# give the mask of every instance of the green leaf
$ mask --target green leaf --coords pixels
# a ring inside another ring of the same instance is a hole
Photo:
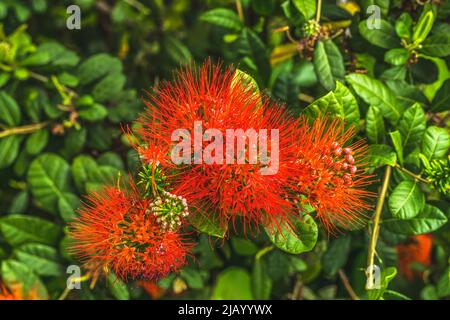
[[[20,214],[25,213],[28,207],[29,203],[29,196],[28,192],[24,191],[21,191],[13,198],[10,205],[8,209],[8,213],[16,213]]]
[[[257,66],[258,75],[258,79],[261,84],[267,84],[270,76],[271,70],[269,59],[269,55],[266,47],[263,41],[259,37],[258,35],[248,28],[244,28],[242,35],[242,40],[245,45],[245,55],[251,58],[252,62]]]
[[[384,57],[384,61],[387,63],[397,66],[406,64],[408,60],[410,55],[408,50],[404,48],[393,48],[395,49],[391,49],[385,53]]]
[[[117,180],[119,172],[117,168],[109,166],[100,166],[93,170],[89,170],[87,180],[88,184],[95,184],[101,186],[105,185],[106,184],[114,184]],[[89,190],[89,186],[87,191],[92,191],[94,190]]]
[[[266,16],[270,15],[274,10],[276,6],[277,2],[276,0],[251,0],[252,9],[259,15]]]
[[[366,134],[370,142],[375,143],[382,143],[384,140],[385,132],[385,128],[384,123],[380,109],[374,106],[370,106],[366,114],[366,121],[365,128]]]
[[[293,0],[294,5],[297,9],[304,17],[307,21],[308,20],[314,17],[316,13],[316,0]]]
[[[441,210],[436,207],[426,204],[425,204],[424,208],[418,215],[413,218],[409,219],[387,219],[383,221],[383,226],[386,226],[387,229],[393,232],[401,234],[412,235],[423,234],[432,232],[438,229],[447,223],[447,217],[443,214]]]
[[[19,125],[21,121],[21,113],[19,107],[13,97],[4,91],[0,91],[0,121],[4,123],[8,127],[13,127]]]
[[[438,281],[436,288],[436,292],[438,297],[440,298],[444,298],[450,296],[450,267],[449,267],[444,270],[444,271]]]
[[[59,156],[49,153],[47,154],[42,154],[31,163],[28,174],[28,181],[36,204],[41,208],[53,214],[57,213],[59,198],[64,197],[64,192],[69,191],[70,175],[69,166],[65,160]]]
[[[391,213],[394,218],[403,219],[409,219],[413,218],[419,214],[422,210],[425,204],[425,195],[421,192],[417,183],[410,181],[403,181],[397,185],[391,194],[388,199],[388,203],[389,209]]]
[[[338,80],[336,83],[336,88],[334,92],[335,97],[343,109],[344,116],[346,121],[356,127],[359,127],[360,114],[358,104],[355,98],[349,89]]]
[[[394,28],[388,21],[381,19],[380,22],[380,28],[369,29],[367,24],[367,20],[364,20],[359,23],[359,30],[361,35],[370,43],[374,45],[382,48],[387,49],[395,48],[400,46],[400,40],[397,36]]]
[[[1,273],[2,279],[6,286],[11,289],[20,289],[20,294],[24,300],[31,299],[36,299],[47,300],[49,297],[48,292],[45,286],[39,278],[39,277],[34,274],[31,269],[24,264],[15,260],[2,260],[1,267]]]
[[[122,158],[117,153],[113,152],[106,152],[101,155],[97,160],[98,165],[103,166],[113,167],[119,170],[123,170],[125,168],[124,165]]]
[[[397,34],[400,38],[409,39],[410,39],[411,35],[412,26],[413,22],[411,17],[409,13],[404,11],[396,21],[395,24],[395,29]]]
[[[338,47],[334,44],[335,43],[331,40],[318,41],[314,53],[313,61],[317,77],[325,89],[330,90],[334,90],[336,80],[341,80],[344,78],[345,70],[343,62],[343,58]]]
[[[15,246],[30,242],[35,242],[52,245],[56,243],[60,235],[61,231],[60,227],[41,218],[23,215],[13,214],[0,218],[0,230],[4,238],[10,245]]]
[[[347,236],[342,236],[338,238],[331,241],[329,247],[322,257],[322,266],[325,273],[329,276],[333,276],[346,264],[350,250],[351,238],[348,234]]]
[[[403,107],[398,102],[394,93],[380,81],[372,78],[366,75],[353,73],[346,76],[346,80],[350,83],[356,93],[367,103],[380,109],[385,118],[389,120],[394,125],[400,118],[403,111]]]
[[[450,146],[450,135],[446,129],[434,126],[429,126],[425,132],[422,142],[421,153],[425,155],[428,160],[437,159],[444,157],[447,153]]]
[[[396,153],[394,151],[390,146],[383,144],[373,144],[375,145],[370,145],[369,150],[369,162],[371,166],[376,167],[382,166],[386,165],[395,166],[397,159]]]
[[[405,110],[416,103],[420,103],[422,105],[428,105],[429,101],[419,88],[404,81],[394,80],[386,80],[385,82],[392,91],[396,93],[397,101],[404,106]]]
[[[29,155],[36,155],[40,153],[47,145],[49,138],[49,133],[46,129],[41,129],[31,134],[27,139],[25,147]]]
[[[183,65],[187,64],[192,60],[192,56],[188,47],[176,37],[170,35],[166,35],[163,40],[163,47],[165,52],[170,59],[175,62],[179,65]]]
[[[424,133],[426,128],[426,116],[420,104],[416,103],[411,107],[406,110],[401,119],[398,126],[400,133],[402,137],[402,143],[403,147],[414,146],[420,146],[422,139]]]
[[[322,97],[316,100],[303,110],[305,112],[313,117],[317,117],[320,115],[324,115],[326,114],[331,116],[335,116],[335,115],[339,117],[344,118],[344,113],[343,106],[339,102],[333,92],[329,92],[329,93]]]
[[[266,233],[273,244],[280,249],[288,253],[295,254],[311,251],[314,247],[317,241],[318,233],[318,229],[317,225],[312,217],[308,215],[305,215],[302,220],[296,220],[294,223],[295,231],[288,224],[280,225],[281,231],[265,228]]]
[[[126,80],[125,76],[120,73],[112,73],[102,79],[99,83],[94,86],[92,93],[93,98],[98,102],[102,102],[109,101],[115,98],[117,94],[121,92],[125,84]],[[104,118],[107,113],[103,106],[95,104],[92,106],[93,110],[92,112],[87,114],[85,113],[82,115],[85,116],[87,120],[93,121],[97,121]],[[95,113],[95,116],[92,114]]]
[[[230,267],[221,272],[218,276],[212,295],[212,299],[219,300],[249,300],[253,299],[251,287],[251,279],[249,275],[246,270],[241,268],[235,267]]]
[[[11,165],[17,157],[19,150],[20,144],[22,140],[22,137],[16,135],[12,135],[4,138],[0,138],[0,169],[6,168],[7,167]]]
[[[442,85],[437,92],[433,99],[431,111],[435,112],[450,111],[450,79],[447,79]]]
[[[25,244],[13,250],[13,258],[19,261],[26,265],[34,272],[38,275],[47,276],[59,276],[63,275],[63,270],[62,266],[59,262],[58,254],[57,250],[52,247],[46,245],[34,243],[28,243],[30,244]]]
[[[216,219],[210,215],[204,214],[199,212],[195,212],[192,216],[189,217],[189,221],[195,229],[206,234],[222,238],[224,237],[228,229],[227,225],[221,225],[217,218]]]
[[[446,33],[440,32],[442,33],[437,33],[431,36],[424,41],[420,50],[420,52],[426,55],[436,57],[445,57],[450,55],[450,35]]]
[[[272,280],[268,274],[267,274],[265,261],[260,259],[256,259],[253,265],[253,268],[251,278],[253,297],[258,300],[264,300],[269,299],[271,294],[272,288]]]
[[[204,287],[204,283],[205,281],[209,276],[208,272],[204,270],[200,271],[201,270],[196,270],[190,267],[186,267],[181,271],[180,275],[186,282],[188,284],[189,288],[196,289],[201,289]]]
[[[232,245],[237,254],[244,256],[252,256],[258,252],[258,248],[252,241],[237,237],[232,237],[231,240]]]
[[[427,37],[433,26],[435,18],[435,15],[431,6],[425,6],[423,11],[416,25],[414,26],[413,31],[412,41],[417,44],[418,44],[424,41]]]
[[[108,282],[108,286],[111,293],[117,300],[129,300],[130,298],[130,293],[129,293],[127,285],[123,282],[111,272],[110,271],[107,278]]]
[[[113,57],[108,54],[101,53],[92,56],[86,60],[77,68],[76,75],[79,79],[80,85],[85,85],[89,84],[102,77],[110,73],[115,74],[122,72],[122,65],[121,61],[117,58]]]
[[[400,164],[403,164],[403,147],[402,138],[400,133],[397,129],[396,131],[390,132],[389,135],[391,139],[397,154]]]
[[[70,128],[67,132],[64,141],[64,145],[62,149],[61,147],[60,154],[67,158],[70,158],[79,153],[81,153],[86,143],[87,137],[87,130],[85,126],[80,128]]]
[[[71,168],[72,175],[76,186],[80,193],[85,193],[85,184],[88,179],[88,172],[91,170],[96,170],[97,164],[93,158],[87,155],[78,155],[73,161]]]
[[[78,216],[76,212],[80,205],[80,201],[79,197],[75,194],[67,192],[65,192],[63,197],[59,198],[58,201],[58,210],[63,220],[67,222],[71,221]]]
[[[200,20],[237,32],[241,30],[243,26],[242,22],[237,14],[233,11],[228,9],[222,8],[218,8],[207,11],[200,16]]]
[[[81,119],[93,122],[102,120],[108,115],[108,111],[103,105],[96,103],[92,104],[92,105],[82,108],[79,109],[78,114],[80,118]]]
[[[47,67],[51,67],[54,69],[63,69],[73,67],[77,65],[80,59],[76,53],[66,48],[62,45],[53,41],[43,43],[39,46],[38,51],[43,52],[51,57],[47,63]]]

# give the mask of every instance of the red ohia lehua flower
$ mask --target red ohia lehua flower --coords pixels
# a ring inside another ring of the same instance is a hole
[[[418,263],[424,266],[429,266],[431,263],[431,254],[433,242],[432,235],[428,234],[423,234],[410,237],[405,243],[397,245],[398,263],[400,272],[410,281],[422,274],[419,270],[414,270],[412,263]]]
[[[180,71],[174,83],[165,82],[146,102],[148,109],[139,121],[138,130],[134,133],[143,140],[143,145],[137,148],[144,163],[165,165],[168,178],[175,194],[182,194],[197,214],[210,215],[220,223],[235,222],[238,216],[244,220],[244,227],[252,228],[261,224],[273,225],[290,218],[295,212],[293,205],[289,198],[290,177],[295,169],[290,165],[294,159],[295,122],[289,119],[282,106],[272,103],[266,98],[258,93],[238,74],[231,68],[222,68],[207,61],[198,71],[193,67]],[[263,164],[259,153],[256,163],[251,161],[251,145],[246,146],[244,152],[233,155],[227,147],[233,145],[237,151],[239,138],[244,138],[247,130],[254,132],[253,141],[259,141],[264,131],[268,132],[267,153],[269,157],[280,151],[278,156]],[[181,129],[189,130],[188,137],[194,145],[188,155],[189,162],[181,164],[174,164],[171,157],[175,145],[182,140],[173,141],[173,133]],[[224,140],[219,143],[223,146],[221,151],[214,150],[207,157],[206,152],[210,143],[219,141],[207,135],[208,129],[220,133]],[[195,145],[195,128],[200,123],[202,131],[200,145]],[[231,143],[228,139],[227,130],[243,130],[234,137]],[[271,145],[273,128],[279,132],[278,143]],[[261,174],[261,169],[277,166],[274,174]]]
[[[178,270],[186,264],[186,259],[191,247],[177,231],[174,225],[180,223],[179,219],[165,219],[164,204],[169,204],[168,196],[164,195],[153,202],[142,198],[133,184],[130,191],[124,191],[114,187],[106,187],[99,193],[93,193],[87,197],[87,201],[80,210],[80,217],[71,224],[71,237],[74,243],[71,249],[84,263],[84,267],[95,275],[104,270],[111,270],[122,279],[134,278],[156,280]],[[170,222],[168,227],[166,222]]]
[[[301,116],[296,148],[297,154],[296,165],[301,172],[295,178],[297,182],[297,190],[300,195],[300,201],[311,205],[315,210],[318,218],[331,234],[340,228],[348,228],[357,227],[363,223],[366,211],[371,207],[367,201],[376,195],[363,189],[371,182],[371,177],[364,173],[364,169],[367,147],[363,141],[350,142],[355,132],[353,128],[346,129],[342,120],[336,118],[331,120],[323,116],[319,117],[311,122]]]

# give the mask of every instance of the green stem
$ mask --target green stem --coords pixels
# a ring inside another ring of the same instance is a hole
[[[245,19],[242,5],[241,0],[236,0],[236,8],[241,21],[244,22],[244,18]]]
[[[401,165],[396,164],[395,167],[395,168],[412,177],[417,181],[423,182],[424,183],[431,184],[431,181],[428,180],[416,174],[415,174],[407,169],[400,166]]]
[[[267,253],[274,249],[274,247],[273,246],[269,246],[267,247],[266,247],[262,249],[256,254],[255,259],[258,260],[262,258],[262,256],[263,256]]]
[[[23,134],[27,134],[32,133],[41,129],[48,125],[49,122],[41,122],[43,123],[38,123],[30,125],[27,125],[19,127],[9,128],[4,130],[0,132],[0,138],[2,138],[13,135]]]
[[[316,19],[317,24],[320,20],[321,14],[322,3],[322,0],[317,0],[317,4]]]
[[[373,227],[370,240],[368,255],[367,263],[369,271],[367,275],[367,283],[373,283],[373,272],[369,272],[373,270],[376,248],[377,241],[379,233],[381,215],[388,187],[391,174],[391,166],[386,166],[385,174],[383,180],[382,186],[377,203],[373,223]]]

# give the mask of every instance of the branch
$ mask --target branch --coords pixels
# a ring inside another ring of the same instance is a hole
[[[343,269],[339,269],[338,273],[345,288],[348,293],[352,299],[353,300],[360,300],[360,299],[353,289]]]
[[[379,197],[376,207],[373,224],[373,228],[370,241],[367,264],[368,266],[368,270],[372,271],[373,270],[377,239],[378,239],[379,229],[380,220],[384,202],[386,195],[389,182],[391,174],[391,166],[386,166],[386,169],[384,177],[382,186]],[[367,283],[373,283],[373,272],[368,272],[367,277]],[[366,289],[368,289],[367,284],[366,285]]]
[[[26,134],[32,133],[41,129],[45,127],[50,123],[48,122],[41,122],[43,123],[39,123],[28,125],[6,129],[0,132],[0,138],[2,138],[13,135]]]
[[[417,181],[419,181],[427,184],[431,184],[432,182],[426,179],[421,177],[421,176],[415,174],[407,169],[400,166],[401,165],[396,164],[395,167],[397,169],[412,177]]]

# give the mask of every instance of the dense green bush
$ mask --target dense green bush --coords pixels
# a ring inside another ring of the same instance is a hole
[[[262,232],[247,238],[238,232],[223,240],[224,231],[213,225],[197,224],[195,259],[178,275],[172,274],[151,288],[152,296],[186,298],[327,299],[342,298],[399,299],[412,298],[437,299],[450,297],[450,230],[448,225],[450,185],[449,129],[450,93],[450,2],[442,0],[370,0],[352,1],[310,0],[163,1],[159,0],[74,1],[81,9],[81,30],[67,30],[66,25],[68,1],[4,1],[0,3],[0,280],[7,286],[16,283],[33,292],[33,297],[55,299],[61,296],[77,299],[148,298],[140,282],[121,283],[111,274],[95,283],[84,281],[81,290],[66,291],[67,267],[80,263],[68,254],[67,223],[75,218],[83,195],[136,170],[137,155],[122,128],[136,119],[143,106],[140,97],[164,79],[170,79],[174,69],[193,60],[201,62],[208,57],[235,65],[252,77],[261,91],[286,104],[294,114],[304,113],[314,117],[323,112],[341,118],[358,128],[358,135],[370,143],[369,171],[378,181],[370,189],[379,194],[374,203],[373,218],[365,228],[331,236],[312,220],[298,230],[275,235]],[[366,291],[366,267],[374,263],[381,267],[381,288]],[[405,251],[410,253],[414,278],[398,272]],[[380,29],[372,29],[374,14],[372,4],[381,11]],[[423,245],[423,234],[431,234],[432,248]]]

